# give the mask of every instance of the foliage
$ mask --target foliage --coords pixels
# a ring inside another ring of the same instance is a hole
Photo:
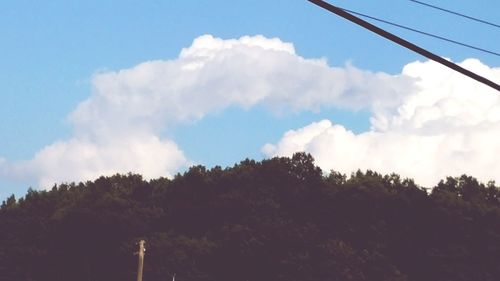
[[[227,169],[196,166],[171,180],[163,178],[147,181],[133,174],[102,177],[92,182],[59,185],[48,191],[29,190],[25,197],[18,200],[13,196],[4,201],[0,209],[0,280],[107,280],[135,280],[137,261],[135,244],[140,238],[147,241],[144,274],[144,280],[169,280],[174,273],[177,280],[226,280],[230,281],[259,280],[315,280],[389,280],[400,281],[441,280],[500,280],[500,190],[494,183],[482,184],[472,177],[447,178],[434,187],[430,194],[410,180],[394,175],[384,176],[372,171],[354,173],[350,177],[334,172],[324,175],[309,154],[299,153],[290,158],[275,158],[258,162],[249,159]]]

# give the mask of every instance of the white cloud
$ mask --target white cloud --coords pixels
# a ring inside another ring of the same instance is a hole
[[[186,164],[186,159],[175,143],[169,140],[162,140],[153,135],[139,136],[133,136],[121,139],[113,139],[107,143],[95,142],[79,139],[72,139],[68,141],[55,143],[46,147],[35,155],[33,160],[29,164],[39,177],[40,186],[49,186],[55,182],[69,182],[77,180],[94,179],[102,175],[111,175],[115,173],[132,171],[140,174],[147,178],[155,178],[163,176],[169,177],[182,166]]]
[[[401,97],[401,93],[411,88],[412,80],[405,76],[397,77],[382,73],[374,73],[357,69],[351,66],[343,68],[330,67],[324,60],[306,59],[296,55],[292,44],[259,36],[225,40],[206,35],[195,39],[190,47],[182,50],[179,57],[174,60],[145,62],[132,68],[119,71],[98,74],[93,78],[94,91],[91,98],[77,107],[70,117],[77,128],[82,127],[86,129],[98,119],[100,127],[92,133],[107,131],[111,127],[115,130],[129,131],[131,127],[142,127],[148,123],[148,130],[155,130],[167,123],[197,120],[212,112],[222,110],[230,106],[249,108],[258,104],[262,104],[274,110],[318,110],[325,107],[340,106],[355,108],[369,107],[377,104],[392,104]]]
[[[173,124],[196,121],[211,113],[223,110],[231,106],[250,108],[256,105],[263,105],[277,112],[316,110],[326,107],[347,107],[355,109],[366,107],[386,107],[403,97],[402,92],[411,88],[412,78],[359,70],[349,65],[343,68],[328,66],[324,59],[305,59],[296,54],[293,44],[284,42],[279,39],[256,36],[225,40],[205,34],[195,39],[190,47],[181,50],[178,58],[171,60],[148,61],[128,69],[99,73],[92,78],[92,92],[89,98],[79,104],[68,117],[75,134],[69,139],[56,142],[45,147],[29,160],[12,163],[2,161],[0,168],[4,176],[35,179],[43,187],[50,187],[54,182],[91,180],[100,175],[109,175],[114,173],[139,172],[147,178],[171,175],[190,163],[173,141],[162,138],[162,134]]]
[[[449,73],[436,71],[431,75],[429,69],[437,68],[430,63],[415,63],[407,66],[401,75],[392,75],[361,70],[349,65],[342,67],[332,67],[323,59],[306,59],[296,54],[293,44],[284,42],[279,39],[260,36],[245,36],[238,39],[223,40],[207,34],[195,39],[190,47],[182,49],[177,59],[148,61],[127,69],[98,73],[92,78],[92,92],[88,99],[80,103],[68,118],[74,131],[71,137],[46,146],[31,159],[13,163],[0,159],[0,172],[3,176],[34,179],[43,187],[48,187],[55,182],[90,180],[102,175],[131,172],[141,173],[147,178],[171,175],[190,163],[181,150],[173,141],[163,137],[170,125],[196,121],[210,114],[231,107],[249,108],[260,105],[278,113],[341,107],[355,110],[365,108],[373,112],[372,121],[373,131],[360,135],[354,135],[341,127],[322,122],[290,135],[277,146],[267,145],[266,152],[270,155],[288,153],[293,150],[313,149],[323,166],[330,165],[323,151],[332,156],[347,155],[351,148],[346,142],[356,143],[359,149],[372,153],[378,151],[402,153],[403,149],[397,149],[398,144],[434,146],[433,138],[448,139],[449,129],[442,136],[435,132],[442,129],[444,123],[454,124],[458,135],[465,120],[471,126],[493,128],[482,121],[496,122],[500,115],[500,109],[488,105],[497,102],[485,89],[457,78]],[[472,59],[466,63],[493,77],[498,77],[498,73],[488,74],[491,69]],[[457,86],[460,93],[469,89],[481,101],[467,100],[468,94],[448,95]],[[334,153],[327,137],[317,137],[324,134],[334,136],[342,149]],[[358,168],[365,158],[360,155],[342,163]],[[381,162],[393,164],[374,166],[383,171],[397,165],[384,158],[380,158]],[[464,105],[473,102],[475,110],[463,111]],[[448,76],[458,84],[442,83],[442,78]],[[419,154],[422,160],[411,160],[433,164]],[[388,135],[393,145],[387,148]],[[464,141],[472,141],[464,136]]]
[[[385,173],[395,172],[407,177],[412,177],[421,185],[431,186],[447,176],[457,176],[464,173],[470,174],[483,180],[500,180],[500,163],[496,159],[500,152],[500,96],[498,92],[490,88],[430,61],[411,63],[404,67],[403,74],[415,78],[418,90],[410,92],[392,106],[385,106],[382,110],[374,106],[371,120],[372,128],[369,132],[356,134],[339,125],[334,125],[327,120],[311,124],[303,128],[287,132],[276,145],[266,144],[262,149],[267,156],[282,155],[290,155],[297,151],[306,151],[311,153],[323,169],[327,170],[331,169],[347,173],[360,169],[370,169]],[[460,63],[464,67],[500,83],[500,68],[491,68],[474,59],[470,59]]]

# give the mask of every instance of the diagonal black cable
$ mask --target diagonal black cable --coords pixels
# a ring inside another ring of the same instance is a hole
[[[500,28],[500,25],[484,20],[480,19],[470,16],[460,13],[456,12],[443,8],[433,5],[419,1],[415,0],[409,0],[409,1],[422,5],[439,10],[452,14],[462,17],[478,22],[489,25],[495,27]]]
[[[339,7],[337,7],[347,12],[377,21],[394,26],[414,32],[441,40],[472,49],[498,56],[500,56],[500,53],[499,53],[478,47],[464,43],[451,39],[423,31],[402,25],[392,22],[371,16],[354,11]]]
[[[339,8],[322,0],[307,0],[310,2],[328,11],[346,19],[387,39],[419,54],[437,62],[447,67],[473,79],[494,89],[500,92],[500,85],[484,77],[462,67],[435,54],[406,40],[378,27]]]

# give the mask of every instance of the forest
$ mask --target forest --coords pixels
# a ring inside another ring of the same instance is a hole
[[[451,177],[444,179],[431,189],[426,189],[395,174],[383,175],[373,171],[359,171],[347,176],[334,171],[326,172],[317,167],[309,154],[297,153],[290,158],[282,157],[256,161],[247,159],[229,168],[194,166],[170,179],[164,178],[145,180],[138,174],[115,175],[81,183],[59,184],[48,190],[29,190],[23,198],[8,197],[0,207],[0,280],[17,281],[136,281],[138,240],[146,240],[143,281],[171,280],[175,273],[175,281],[329,281],[359,280],[390,281],[475,281],[500,281],[500,189],[494,182],[482,183],[470,176]]]

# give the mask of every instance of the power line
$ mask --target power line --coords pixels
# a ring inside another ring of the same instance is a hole
[[[457,12],[456,12],[443,8],[433,5],[419,1],[415,0],[409,0],[409,1],[422,5],[439,10],[452,14],[462,17],[478,22],[495,27],[500,28],[500,25],[484,20],[480,19],[470,16]]]
[[[451,39],[437,35],[406,26],[385,20],[364,14],[354,11],[339,7],[337,7],[347,12],[377,21],[394,26],[411,31],[417,33],[431,37],[448,42],[465,47],[483,52],[498,56],[500,56],[500,53],[499,53],[482,48],[478,47]]]
[[[331,12],[340,16],[377,34],[402,46],[426,57],[465,75],[500,92],[500,85],[486,78],[468,70],[435,54],[391,33],[376,26],[343,10],[339,8],[321,0],[307,0],[310,2]]]

